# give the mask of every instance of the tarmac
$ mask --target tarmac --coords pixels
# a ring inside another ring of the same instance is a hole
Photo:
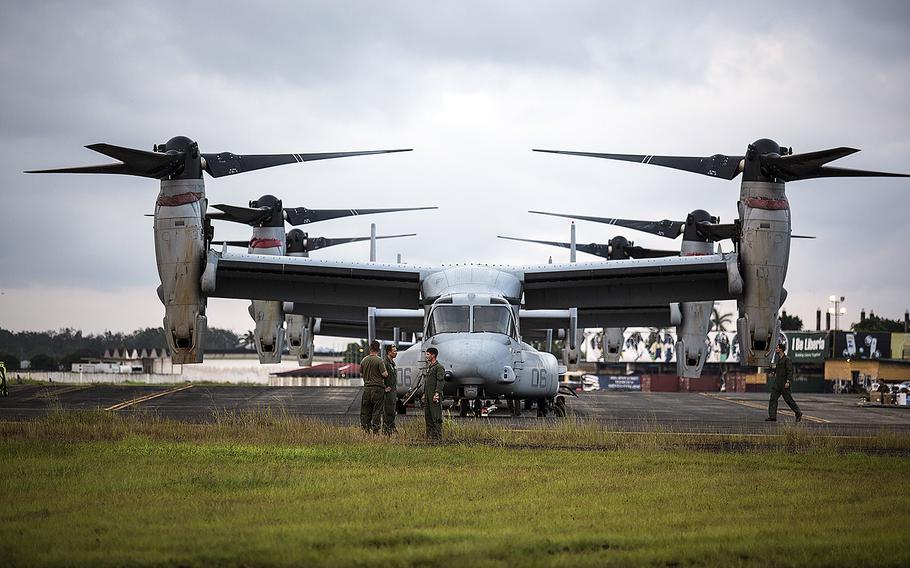
[[[181,385],[128,386],[101,384],[78,385],[10,384],[9,397],[0,397],[0,420],[13,421],[34,419],[56,411],[98,410],[122,413],[145,413],[186,422],[210,422],[231,413],[271,410],[341,424],[358,424],[361,387],[300,387]],[[570,416],[596,421],[608,428],[619,431],[656,431],[761,434],[794,425],[795,418],[781,399],[778,422],[766,422],[768,393],[663,393],[595,391],[580,393],[578,398],[569,397],[567,404]],[[892,432],[910,435],[910,407],[862,407],[859,395],[812,394],[795,393],[795,397],[805,416],[799,426],[822,434],[847,436]],[[504,404],[488,416],[463,418],[451,413],[455,420],[488,420],[504,427],[522,427],[561,419],[554,417],[538,418],[535,410],[524,410],[520,418],[511,418]],[[422,419],[423,413],[419,408],[408,408],[407,415],[400,419]]]

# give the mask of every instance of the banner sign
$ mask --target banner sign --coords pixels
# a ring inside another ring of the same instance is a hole
[[[838,359],[891,359],[891,334],[887,332],[834,332],[834,349],[833,358]]]
[[[598,375],[599,385],[602,390],[641,391],[641,383],[640,376],[604,376]]]
[[[676,348],[677,336],[674,328],[660,329],[631,327],[624,330],[620,361],[626,363],[639,362],[676,363]],[[726,362],[734,363],[739,361],[739,346],[735,332],[708,332],[707,343],[709,348],[707,362],[711,363]],[[582,354],[587,362],[603,361],[604,337],[603,330],[599,328],[590,328],[585,330],[584,341],[581,345]]]
[[[788,348],[788,354],[794,362],[823,362],[827,357],[827,332],[815,332],[811,333],[799,332],[784,332],[783,335],[787,338]]]
[[[910,333],[891,333],[891,355],[893,359],[897,359],[910,360]]]

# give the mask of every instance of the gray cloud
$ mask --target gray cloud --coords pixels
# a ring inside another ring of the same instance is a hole
[[[287,167],[206,182],[211,202],[241,203],[267,192],[281,196],[287,204],[314,207],[440,205],[440,212],[375,217],[381,231],[418,231],[422,237],[380,247],[387,260],[400,251],[409,262],[537,262],[564,252],[497,240],[495,234],[564,239],[568,224],[524,213],[529,208],[639,218],[680,218],[697,206],[732,220],[739,185],[631,164],[532,154],[530,147],[671,154],[741,153],[750,141],[768,135],[800,152],[848,144],[865,150],[843,161],[845,167],[907,171],[910,152],[910,117],[905,109],[910,83],[910,11],[904,2],[735,4],[657,2],[632,5],[598,2],[320,3],[80,3],[5,3],[0,6],[0,70],[5,86],[0,95],[0,195],[3,203],[0,237],[6,245],[0,287],[11,291],[46,285],[53,295],[82,290],[122,295],[157,285],[149,219],[157,183],[143,179],[90,176],[25,176],[22,169],[106,162],[81,146],[99,141],[144,148],[178,134],[192,135],[206,151],[296,152],[414,146],[413,154],[349,159]],[[790,309],[808,319],[829,293],[842,293],[884,314],[904,311],[910,274],[905,251],[910,193],[906,180],[822,180],[789,185],[795,231],[817,235],[819,240],[794,244],[788,281]],[[367,232],[369,220],[353,218],[313,226],[312,233],[343,237]],[[34,305],[24,308],[5,301],[0,312],[0,326],[27,327]],[[579,239],[588,242],[614,236],[607,227],[579,224]],[[365,258],[365,244],[328,250],[342,258]],[[246,238],[248,228],[219,225],[218,237]],[[639,245],[667,247],[676,243],[628,233]],[[243,306],[234,302],[237,313],[233,326],[247,326]],[[66,323],[79,325],[74,311]]]

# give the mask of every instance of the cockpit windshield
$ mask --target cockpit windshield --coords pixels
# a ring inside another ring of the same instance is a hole
[[[470,331],[469,327],[470,321],[470,306],[466,305],[448,305],[444,306],[437,306],[433,311],[431,315],[427,330],[427,335],[431,336],[442,333],[465,332]]]
[[[486,306],[474,305],[474,311],[473,332],[487,332],[498,333],[513,336],[512,316],[510,308],[504,305],[490,305]]]

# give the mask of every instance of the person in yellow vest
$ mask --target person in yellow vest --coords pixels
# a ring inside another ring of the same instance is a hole
[[[428,365],[425,376],[424,392],[426,430],[427,439],[431,441],[439,441],[442,437],[442,403],[445,372],[443,366],[437,360],[438,352],[436,348],[431,347],[426,350],[426,358]]]
[[[388,373],[382,359],[378,355],[380,351],[380,343],[374,339],[369,346],[369,354],[361,360],[361,373],[364,383],[361,405],[361,427],[366,431],[378,434],[380,427],[380,421],[384,404],[385,382]]]

